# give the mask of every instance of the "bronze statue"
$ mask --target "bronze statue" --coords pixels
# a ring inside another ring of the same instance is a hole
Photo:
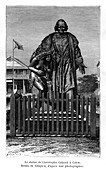
[[[30,61],[29,69],[33,72],[36,73],[36,77],[33,77],[32,83],[33,81],[33,84],[35,80],[35,86],[40,90],[46,92],[48,91],[48,87],[47,82],[51,82],[52,86],[52,89],[55,95],[56,95],[57,92],[62,93],[68,93],[70,99],[72,94],[77,95],[77,86],[76,71],[79,67],[79,71],[83,74],[85,74],[85,70],[86,66],[84,65],[83,60],[80,49],[78,45],[79,43],[77,39],[74,35],[69,32],[67,32],[68,28],[67,24],[63,19],[59,19],[56,23],[56,24],[54,28],[55,32],[52,33],[43,39],[41,43],[31,56]]]

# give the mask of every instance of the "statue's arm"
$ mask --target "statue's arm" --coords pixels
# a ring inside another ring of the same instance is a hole
[[[38,47],[33,53],[30,59],[30,63],[34,60],[39,60],[43,59],[48,55],[51,53],[51,36],[49,35],[43,39],[41,43]]]
[[[74,44],[75,50],[75,55],[76,69],[80,68],[79,69],[79,71],[83,74],[85,74],[85,68],[88,68],[84,65],[84,61],[82,56],[81,51],[78,45],[79,43],[77,40]]]

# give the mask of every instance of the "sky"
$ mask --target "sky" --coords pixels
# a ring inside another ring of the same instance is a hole
[[[48,6],[7,6],[6,11],[6,57],[13,55],[13,39],[16,39],[15,40],[23,45],[24,51],[19,50],[15,48],[14,56],[22,61],[26,64],[29,65],[29,61],[32,54],[36,49],[41,42],[44,37],[53,32],[54,32],[54,27],[57,20],[61,18],[65,20],[67,22],[68,26],[68,32],[70,32],[76,36],[79,42],[79,46],[84,60],[85,65],[87,66],[86,73],[87,74],[96,74],[97,72],[97,66],[96,66],[100,58],[100,7],[98,6],[92,6],[74,7]],[[81,76],[80,72],[77,76]]]

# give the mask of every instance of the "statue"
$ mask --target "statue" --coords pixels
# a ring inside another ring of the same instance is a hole
[[[84,64],[80,49],[78,45],[79,43],[77,39],[74,35],[69,32],[67,32],[68,28],[67,24],[63,19],[59,19],[56,23],[54,30],[56,31],[50,34],[42,40],[41,44],[38,47],[33,53],[30,59],[30,63],[29,68],[32,72],[32,84],[36,83],[35,84],[35,86],[40,90],[46,92],[48,91],[48,87],[47,82],[51,82],[53,92],[56,97],[57,92],[62,93],[69,93],[69,97],[70,99],[72,95],[76,96],[77,94],[77,85],[76,70],[79,69],[79,71],[83,74],[85,74],[85,70],[86,66]],[[33,74],[34,73],[36,73],[36,76]]]

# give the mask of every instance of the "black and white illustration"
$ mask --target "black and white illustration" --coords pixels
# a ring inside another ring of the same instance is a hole
[[[71,6],[67,7],[55,6],[7,6],[6,9],[6,151],[7,157],[32,156],[71,156],[100,157],[100,6],[85,6],[75,7]]]

